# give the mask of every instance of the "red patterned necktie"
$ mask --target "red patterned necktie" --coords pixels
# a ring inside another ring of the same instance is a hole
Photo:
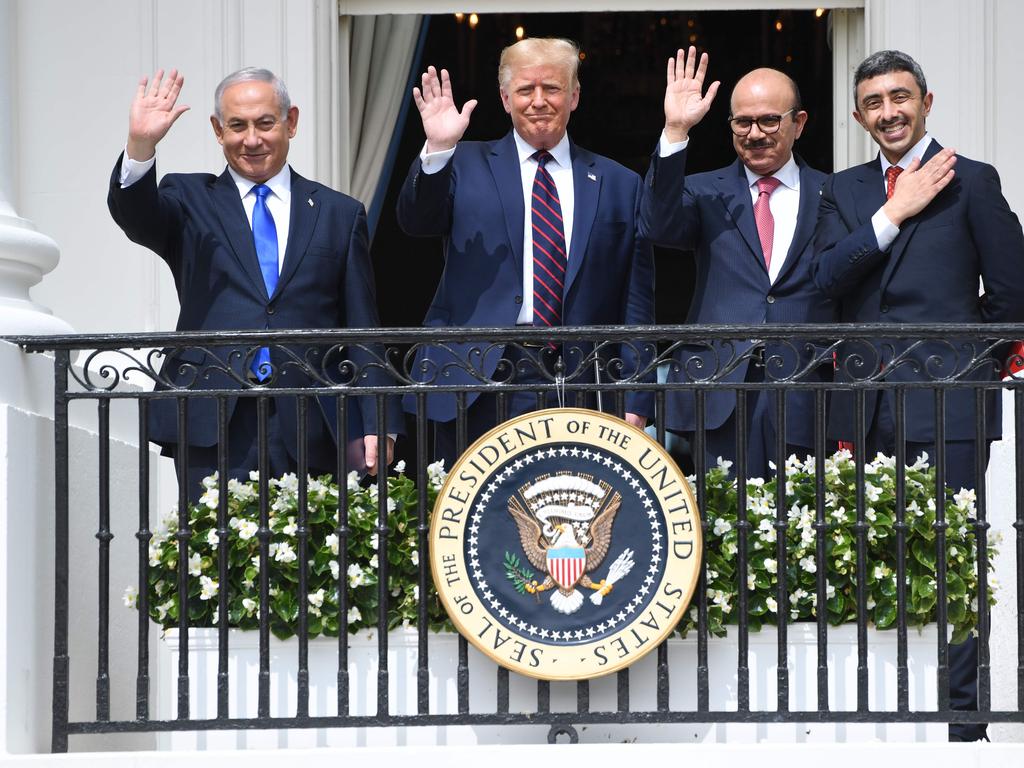
[[[540,150],[532,156],[538,163],[532,191],[533,296],[534,314],[534,326],[559,326],[562,322],[563,294],[567,260],[561,208],[554,181],[545,166],[552,157],[546,150]]]
[[[757,180],[758,196],[754,205],[754,216],[759,238],[761,243],[766,267],[770,267],[772,252],[774,232],[774,220],[770,209],[769,198],[774,191],[781,183],[776,177],[764,177]]]
[[[892,198],[895,190],[896,180],[899,175],[903,172],[903,168],[894,164],[886,170],[886,195],[887,199]]]

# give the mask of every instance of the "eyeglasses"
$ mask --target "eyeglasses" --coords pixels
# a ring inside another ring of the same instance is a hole
[[[729,119],[730,128],[735,135],[739,137],[744,137],[748,135],[755,123],[763,134],[771,134],[776,132],[780,129],[783,118],[797,110],[793,108],[784,113],[763,115],[757,118],[745,117],[734,117]]]

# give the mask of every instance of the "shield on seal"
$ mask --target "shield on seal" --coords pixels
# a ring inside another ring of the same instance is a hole
[[[546,562],[549,574],[559,586],[566,590],[572,589],[584,572],[586,560],[586,554],[584,548],[577,546],[550,548],[546,551]]]

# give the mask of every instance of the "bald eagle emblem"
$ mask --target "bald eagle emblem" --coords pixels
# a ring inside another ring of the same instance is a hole
[[[598,606],[616,583],[633,568],[633,551],[625,549],[612,565],[606,578],[595,583],[588,575],[602,565],[610,547],[613,524],[623,497],[604,481],[595,482],[590,475],[561,472],[542,475],[523,485],[508,499],[508,511],[516,522],[523,550],[529,562],[546,576],[541,583],[531,577],[524,578],[521,571],[509,575],[523,591],[535,595],[552,589],[550,602],[555,611],[568,615],[574,613],[583,605],[584,597],[576,586],[592,589],[591,602]]]

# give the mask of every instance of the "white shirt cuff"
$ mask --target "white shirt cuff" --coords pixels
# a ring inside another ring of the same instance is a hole
[[[429,153],[427,151],[425,142],[420,154],[421,166],[423,173],[430,175],[438,172],[444,168],[455,152],[455,148]]]
[[[155,155],[149,159],[144,161],[138,161],[129,157],[126,146],[124,152],[121,166],[120,181],[121,188],[127,188],[142,178],[155,164]]]
[[[688,144],[688,138],[680,142],[669,142],[663,129],[659,143],[659,157],[667,157],[677,153],[685,149]]]
[[[880,252],[888,250],[900,232],[899,228],[890,221],[881,208],[872,216],[871,221]]]

